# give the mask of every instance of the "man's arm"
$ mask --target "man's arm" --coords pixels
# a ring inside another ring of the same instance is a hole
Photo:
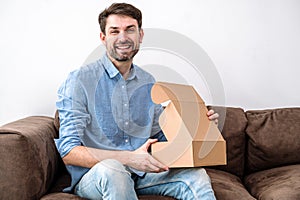
[[[106,159],[116,159],[124,165],[134,168],[141,171],[148,172],[160,172],[168,170],[168,167],[153,158],[147,151],[151,144],[157,142],[157,139],[150,139],[138,149],[134,151],[116,151],[99,149],[82,146],[77,146],[72,149],[63,159],[64,163],[67,165],[72,165],[90,168],[99,162]]]
[[[63,160],[66,165],[72,165],[85,167],[90,168],[99,162],[106,159],[115,159],[123,164],[141,171],[148,172],[160,172],[168,170],[168,167],[158,161],[151,156],[148,152],[150,145],[158,141],[157,139],[148,139],[146,143],[136,150],[134,151],[116,151],[99,149],[82,146],[77,146],[72,149],[67,155],[63,157]],[[209,110],[207,114],[208,118],[215,121],[217,124],[219,115],[212,110]]]

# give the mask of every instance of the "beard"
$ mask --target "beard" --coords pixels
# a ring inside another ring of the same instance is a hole
[[[124,42],[120,42],[115,44],[110,48],[106,48],[109,49],[108,52],[111,57],[120,62],[125,62],[131,60],[136,55],[139,50],[139,44],[135,45],[134,42],[127,40]]]

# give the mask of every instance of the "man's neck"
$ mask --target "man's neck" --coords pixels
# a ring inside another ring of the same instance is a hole
[[[132,63],[132,59],[131,59],[127,61],[123,61],[121,62],[114,59],[109,56],[108,56],[111,61],[121,74],[125,80],[126,80],[129,74],[131,67]]]

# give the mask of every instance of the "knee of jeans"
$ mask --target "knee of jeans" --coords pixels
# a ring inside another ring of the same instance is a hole
[[[106,176],[116,176],[117,174],[130,175],[130,174],[126,169],[124,165],[118,161],[114,159],[106,159],[96,164],[93,168],[96,168],[94,169],[97,173],[97,174],[101,176],[101,177]]]
[[[192,184],[197,183],[198,186],[199,184],[204,186],[205,185],[210,185],[211,183],[210,178],[206,172],[207,171],[203,168],[195,168],[187,170],[187,174],[184,175],[189,178],[184,179],[184,183],[188,185],[194,185]]]
[[[94,177],[101,186],[104,189],[113,185],[115,189],[115,190],[122,191],[126,190],[131,183],[132,181],[131,177],[131,173],[127,171],[124,165],[118,161],[114,159],[108,159],[100,162],[95,165],[95,169],[93,169],[96,173]],[[114,188],[109,188],[112,189]]]
[[[210,178],[206,172],[207,171],[203,168],[193,168],[195,169],[186,170],[186,177],[177,182],[177,187],[178,191],[177,192],[181,193],[181,195],[185,196],[184,200],[185,199],[191,199],[186,197],[190,196],[194,196],[194,198],[198,197],[199,196],[204,196],[202,197],[209,195],[208,193],[213,193],[212,190]]]

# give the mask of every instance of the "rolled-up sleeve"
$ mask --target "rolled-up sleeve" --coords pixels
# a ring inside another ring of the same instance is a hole
[[[58,151],[62,157],[66,156],[74,147],[81,145],[81,137],[84,135],[86,126],[90,123],[90,116],[87,111],[87,98],[85,90],[81,83],[79,76],[80,71],[75,71],[70,74],[65,82],[61,86],[58,91],[58,99],[56,103],[56,106],[59,113],[60,125],[59,134],[59,138],[55,140]]]

